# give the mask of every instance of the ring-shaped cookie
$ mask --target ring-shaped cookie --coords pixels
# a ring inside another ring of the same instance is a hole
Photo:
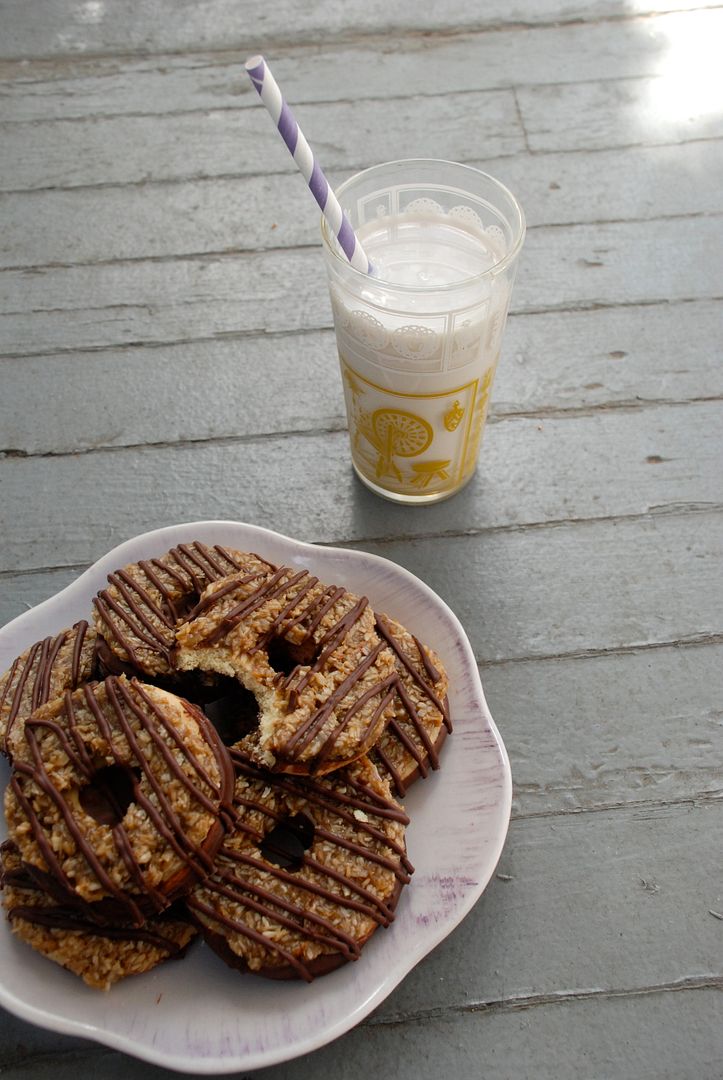
[[[211,547],[198,541],[178,545],[159,557],[131,564],[108,575],[108,586],[94,598],[94,622],[101,639],[99,655],[105,672],[113,674],[126,673],[155,678],[173,676],[172,654],[175,629],[210,583],[242,570],[264,576],[276,568],[253,554],[243,553],[217,545]]]
[[[308,981],[358,957],[362,947],[377,928],[390,924],[402,888],[414,870],[406,855],[404,832],[408,819],[367,757],[320,779],[283,776],[257,768],[242,747],[231,751],[237,774],[234,803],[238,817],[236,828],[228,834],[216,858],[214,873],[190,893],[185,903],[200,925],[207,943],[232,966],[274,979],[302,978]]]
[[[146,914],[161,911],[210,871],[224,832],[224,816],[233,787],[233,772],[228,753],[208,721],[197,708],[165,691],[121,676],[84,686],[38,709],[10,739],[14,769],[4,798],[8,830],[27,869],[41,885],[83,907],[92,918],[102,912],[140,924]]]
[[[31,712],[62,694],[67,689],[73,690],[94,676],[97,635],[84,619],[69,628],[35,643],[18,656],[0,679],[0,751],[9,756],[8,743],[12,730],[17,725],[22,725]]]
[[[358,597],[337,586],[324,584],[306,570],[281,567],[264,579],[241,573],[208,586],[191,618],[177,629],[176,665],[183,670],[201,669],[235,676],[256,696],[260,707],[258,738],[260,761],[275,771],[319,776],[344,766],[367,752],[376,743],[392,713],[392,702],[397,676],[393,652],[375,630],[375,616],[366,598]]]
[[[146,973],[166,960],[181,958],[198,932],[176,904],[171,910],[149,920],[140,927],[128,922],[99,925],[89,920],[79,909],[63,904],[42,890],[24,868],[16,848],[10,841],[0,846],[0,886],[3,890],[2,903],[13,933],[42,955],[77,975],[91,988],[105,990],[121,979],[130,975]]]

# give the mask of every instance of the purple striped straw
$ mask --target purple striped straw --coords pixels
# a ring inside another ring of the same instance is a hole
[[[305,179],[330,228],[351,265],[362,272],[372,274],[374,270],[359,241],[347,216],[342,209],[314,156],[288,105],[285,101],[269,68],[262,56],[254,56],[246,61],[245,67],[253,84]]]

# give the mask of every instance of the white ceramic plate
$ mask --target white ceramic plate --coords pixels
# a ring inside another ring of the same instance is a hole
[[[455,729],[442,754],[442,770],[412,787],[405,804],[412,820],[407,835],[408,852],[416,868],[411,885],[403,891],[393,926],[376,932],[359,959],[310,984],[271,982],[231,971],[207,948],[195,944],[185,959],[116,985],[107,995],[94,991],[14,938],[4,920],[0,923],[0,1004],[23,1019],[54,1031],[85,1037],[156,1064],[195,1074],[222,1073],[271,1065],[317,1049],[355,1026],[383,1001],[412,968],[456,927],[484,890],[497,864],[507,831],[511,802],[511,775],[506,751],[486,704],[471,646],[458,620],[442,600],[409,572],[382,558],[357,551],[311,546],[255,526],[229,522],[198,522],[152,531],[128,541],[107,554],[64,590],[0,629],[0,672],[30,644],[90,614],[92,596],[105,585],[106,575],[120,566],[159,554],[178,543],[195,539],[258,552],[278,563],[308,567],[323,580],[368,596],[373,606],[401,621],[440,653],[450,677],[450,707]],[[9,770],[3,758],[0,762],[0,784],[4,789]],[[0,839],[6,827],[0,814]]]

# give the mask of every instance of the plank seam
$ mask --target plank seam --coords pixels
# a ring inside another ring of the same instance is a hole
[[[274,440],[284,441],[290,438],[315,438],[347,431],[346,417],[340,413],[335,417],[330,418],[326,426],[229,435],[204,436],[175,440],[171,439],[154,442],[99,444],[90,446],[78,446],[67,449],[34,451],[16,447],[0,448],[0,459],[33,460],[83,456],[139,450],[243,445]],[[564,408],[550,406],[532,410],[494,411],[486,421],[492,425],[521,420],[560,420],[593,418],[608,413],[642,413],[656,409],[679,408],[723,402],[723,395],[712,395],[708,397],[673,400],[639,398],[634,401],[609,402]]]
[[[564,15],[557,19],[534,21],[519,20],[471,23],[463,27],[447,23],[425,29],[408,28],[402,25],[389,27],[385,31],[369,32],[358,30],[331,32],[327,28],[320,39],[318,28],[308,32],[308,37],[298,33],[291,38],[274,37],[274,56],[294,55],[307,50],[320,57],[342,44],[362,47],[383,44],[387,46],[395,40],[418,43],[426,48],[434,37],[448,40],[492,34],[552,30],[576,26],[585,27],[651,21],[664,15],[676,13],[679,9],[673,6],[663,7],[647,12],[616,12],[585,18],[578,15],[566,19]],[[156,52],[142,49],[120,52],[67,52],[7,55],[0,58],[0,63],[6,65],[31,62],[51,63],[56,66],[79,62],[141,60],[194,56],[198,55],[212,57],[230,53],[228,42],[221,47],[203,49],[181,48]],[[685,14],[715,10],[720,6],[715,4],[685,9]]]
[[[0,266],[0,274],[29,271],[70,270],[88,268],[116,267],[141,263],[157,264],[209,260],[217,261],[266,254],[299,254],[318,250],[318,245],[297,244],[282,246],[214,249],[154,255],[150,254],[102,259],[81,260],[74,262],[53,261],[46,263],[11,264]],[[560,222],[543,222],[527,226],[527,232],[532,233],[540,231],[614,225],[653,225],[661,222],[706,219],[715,220],[723,216],[723,211],[700,210],[677,214],[661,214],[651,217],[639,217],[580,220]],[[6,312],[3,314],[18,314],[18,312]]]
[[[105,181],[92,183],[63,185],[58,184],[27,188],[9,188],[0,190],[0,196],[44,193],[59,191],[91,191],[109,188],[141,188],[221,181],[238,181],[258,179],[266,179],[271,176],[294,176],[293,168],[282,168],[256,172],[227,172],[210,175],[202,174],[154,179],[145,177],[134,181]],[[576,147],[552,149],[528,149],[529,156],[540,160],[547,156],[607,153],[628,150],[642,150],[678,147],[687,147],[694,144],[720,142],[722,137],[717,134],[670,141],[652,142],[639,142],[589,147]],[[349,175],[368,167],[368,162],[332,166],[328,169],[329,173],[343,172]],[[520,150],[494,155],[495,162],[508,160],[520,156]],[[472,165],[485,164],[485,159],[473,158],[460,158],[460,163]]]
[[[723,632],[719,633],[704,633],[680,638],[626,645],[566,651],[549,654],[543,653],[492,659],[476,658],[477,666],[483,671],[489,668],[498,667],[509,664],[534,663],[541,661],[565,661],[584,660],[610,656],[620,656],[646,652],[652,650],[674,648],[681,649],[723,645]]]
[[[387,1017],[374,1016],[364,1022],[364,1026],[375,1027],[397,1026],[443,1020],[460,1015],[505,1011],[519,1011],[533,1007],[592,1000],[626,998],[690,991],[711,990],[723,990],[723,975],[700,975],[687,977],[665,983],[641,987],[601,988],[556,991],[542,994],[513,996],[508,998],[488,999],[394,1015]]]
[[[666,79],[667,75],[648,72],[639,74],[624,74],[591,78],[563,79],[551,82],[512,82],[473,87],[430,91],[418,90],[411,94],[377,95],[361,95],[351,98],[310,98],[294,97],[294,106],[307,108],[337,106],[354,107],[361,103],[373,103],[408,102],[419,100],[437,100],[441,98],[456,98],[473,95],[502,94],[513,95],[521,127],[525,131],[517,90],[533,91],[540,90],[561,90],[583,86],[608,85],[617,83],[652,82]],[[22,125],[31,127],[59,124],[87,124],[97,121],[110,121],[118,119],[151,119],[166,120],[178,117],[200,116],[208,117],[221,113],[239,113],[255,107],[256,99],[244,85],[242,94],[234,104],[161,111],[134,110],[107,112],[89,112],[82,115],[4,119],[0,121],[0,129]],[[56,80],[36,80],[35,85],[52,85]],[[11,81],[0,77],[0,86]],[[412,55],[417,55],[418,50],[407,50]],[[527,145],[529,152],[535,152]]]
[[[385,545],[403,543],[412,548],[418,543],[430,540],[452,540],[460,538],[474,538],[499,533],[520,533],[528,531],[590,526],[639,522],[650,522],[653,518],[671,516],[689,517],[694,515],[717,514],[723,511],[723,505],[716,503],[674,503],[669,506],[662,504],[650,508],[646,511],[628,514],[602,515],[596,517],[562,518],[536,522],[512,523],[428,532],[411,536],[407,533],[357,537],[351,540],[342,539],[319,542],[332,544],[339,547],[353,547],[363,544]]]
[[[432,532],[416,535],[356,537],[352,540],[334,537],[313,541],[314,545],[354,548],[364,544],[383,546],[403,542],[413,548],[417,543],[433,540],[467,539],[497,533],[517,533],[531,530],[594,527],[604,524],[650,523],[653,519],[661,517],[676,517],[685,518],[701,515],[714,515],[723,511],[723,505],[672,504],[670,508],[659,507],[653,512],[583,518],[558,519],[526,524],[508,524],[459,530]],[[644,642],[602,649],[592,649],[568,653],[536,654],[489,659],[477,658],[479,666],[489,666],[513,661],[517,662],[544,659],[576,658],[606,654],[621,649],[626,651],[684,644],[723,642],[723,632],[712,631],[686,637],[655,642]],[[0,577],[16,577],[70,570],[85,570],[90,563],[61,564],[0,570]]]
[[[681,807],[690,809],[714,806],[723,806],[723,789],[719,788],[690,795],[664,800],[634,800],[584,807],[564,808],[518,813],[512,813],[511,819],[512,823],[548,818],[577,817],[605,813],[615,813],[619,811],[644,811],[642,818],[653,817],[659,813],[665,813],[671,808]],[[571,790],[568,786],[551,790]],[[637,814],[637,819],[641,820],[641,815]],[[516,788],[514,793],[518,794]]]
[[[0,362],[36,358],[51,360],[69,355],[106,354],[137,350],[163,349],[198,345],[226,340],[230,341],[259,339],[272,340],[322,335],[331,337],[334,331],[331,325],[304,328],[276,330],[256,329],[219,332],[213,335],[157,341],[153,340],[99,345],[65,346],[51,351],[13,352],[0,353]],[[603,305],[599,303],[571,305],[567,308],[515,310],[509,312],[508,319],[520,319],[549,314],[575,315],[604,310],[610,311],[644,309],[651,307],[665,307],[671,310],[683,305],[701,305],[708,307],[723,300],[723,296],[709,297],[688,297],[672,299],[663,298],[630,302],[619,302]]]
[[[411,94],[398,93],[393,95],[360,95],[356,97],[318,98],[307,99],[296,96],[293,105],[309,108],[336,106],[354,107],[361,103],[409,102],[419,100],[437,100],[441,98],[458,98],[471,95],[504,94],[513,96],[521,126],[524,132],[521,107],[517,97],[517,90],[555,90],[590,85],[657,81],[665,79],[666,75],[649,72],[638,74],[625,74],[543,82],[513,82],[473,87],[430,91],[418,90]],[[256,98],[244,86],[242,94],[234,104],[220,105],[163,111],[132,110],[109,112],[89,112],[82,115],[7,119],[0,120],[0,129],[22,125],[33,127],[41,125],[94,123],[118,119],[153,119],[166,120],[177,117],[199,116],[206,117],[221,113],[238,113],[256,107]],[[0,79],[0,86],[10,80]],[[37,85],[44,85],[43,80],[38,80]],[[415,55],[417,50],[409,50]],[[239,68],[239,81],[242,74]]]
[[[138,348],[162,348],[175,345],[194,345],[221,340],[239,340],[262,337],[266,339],[314,334],[332,329],[330,324],[300,329],[265,331],[262,326],[246,330],[223,331],[195,338],[165,339],[161,341],[141,340],[130,343],[119,342],[115,344],[66,346],[50,352],[48,350],[0,353],[0,361],[36,357],[50,358],[55,356],[87,354],[98,352],[117,352],[122,350]],[[510,312],[508,318],[552,314],[577,314],[589,312],[622,310],[652,307],[672,307],[683,304],[714,303],[723,301],[723,295],[681,297],[671,300],[664,297],[626,302],[606,302],[594,301],[534,308],[519,308]],[[144,309],[150,314],[149,305],[118,304],[97,308],[62,308],[4,312],[0,311],[0,319],[5,316],[26,316],[36,314],[70,314],[81,311],[135,310]]]

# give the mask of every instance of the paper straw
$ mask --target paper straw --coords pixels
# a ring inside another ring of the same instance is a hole
[[[251,80],[308,185],[330,228],[351,265],[360,271],[371,274],[373,270],[347,216],[342,209],[311,150],[263,57],[255,56],[246,61],[245,66]]]

